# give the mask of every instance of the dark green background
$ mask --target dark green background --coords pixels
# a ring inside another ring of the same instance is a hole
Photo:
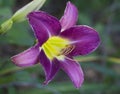
[[[10,61],[10,57],[21,52],[26,49],[33,45],[35,40],[33,33],[30,27],[27,22],[27,21],[21,23],[17,23],[13,25],[12,29],[7,32],[7,34],[1,35],[0,36],[0,94],[120,94],[120,0],[70,0],[78,7],[79,11],[79,17],[77,25],[78,24],[84,25],[82,24],[88,25],[94,28],[99,32],[101,39],[101,43],[99,48],[93,53],[89,55],[80,57],[76,57],[76,58],[80,63],[84,71],[85,76],[85,80],[84,83],[80,89],[76,89],[73,85],[68,76],[62,71],[61,71],[57,74],[55,78],[49,85],[45,86],[42,85],[42,83],[45,79],[44,73],[41,66],[39,64],[33,67],[24,68],[20,68],[16,66]],[[32,0],[0,0],[0,24],[4,21],[10,18],[13,14],[13,13],[26,4]],[[67,0],[47,0],[47,1],[44,5],[41,10],[48,12],[52,15],[57,16],[55,17],[60,18],[63,14]]]

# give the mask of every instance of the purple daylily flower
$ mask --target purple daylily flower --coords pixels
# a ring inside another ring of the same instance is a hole
[[[21,53],[12,57],[12,61],[18,66],[23,67],[30,66],[36,64],[39,60],[44,69],[46,77],[46,79],[44,83],[47,84],[52,80],[59,69],[61,69],[66,72],[68,76],[69,76],[76,88],[79,88],[82,84],[84,80],[84,76],[83,72],[79,63],[73,59],[73,56],[84,55],[88,54],[92,52],[98,47],[100,43],[100,39],[98,33],[92,28],[88,26],[84,25],[76,25],[77,20],[78,16],[78,11],[76,7],[70,2],[68,2],[63,16],[60,20],[60,21],[56,18],[42,11],[35,12],[31,12],[28,16],[28,19],[30,24],[33,29],[38,42],[37,41],[36,45]]]

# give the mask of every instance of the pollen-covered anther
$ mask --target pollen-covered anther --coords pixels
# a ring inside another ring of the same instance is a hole
[[[74,45],[66,45],[66,47],[61,50],[60,55],[67,55],[73,51],[75,47]]]

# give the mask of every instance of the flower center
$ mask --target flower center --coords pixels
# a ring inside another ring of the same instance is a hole
[[[55,59],[55,57],[59,59],[63,59],[64,55],[68,55],[74,48],[74,46],[72,45],[70,45],[70,41],[66,39],[59,37],[52,36],[54,37],[50,37],[42,46],[42,50],[43,49],[47,57],[51,60],[53,60],[54,57]]]

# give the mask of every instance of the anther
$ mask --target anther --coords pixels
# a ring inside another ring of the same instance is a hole
[[[75,47],[74,45],[66,45],[66,47],[65,48],[61,50],[60,54],[63,55],[67,55],[72,52]]]

